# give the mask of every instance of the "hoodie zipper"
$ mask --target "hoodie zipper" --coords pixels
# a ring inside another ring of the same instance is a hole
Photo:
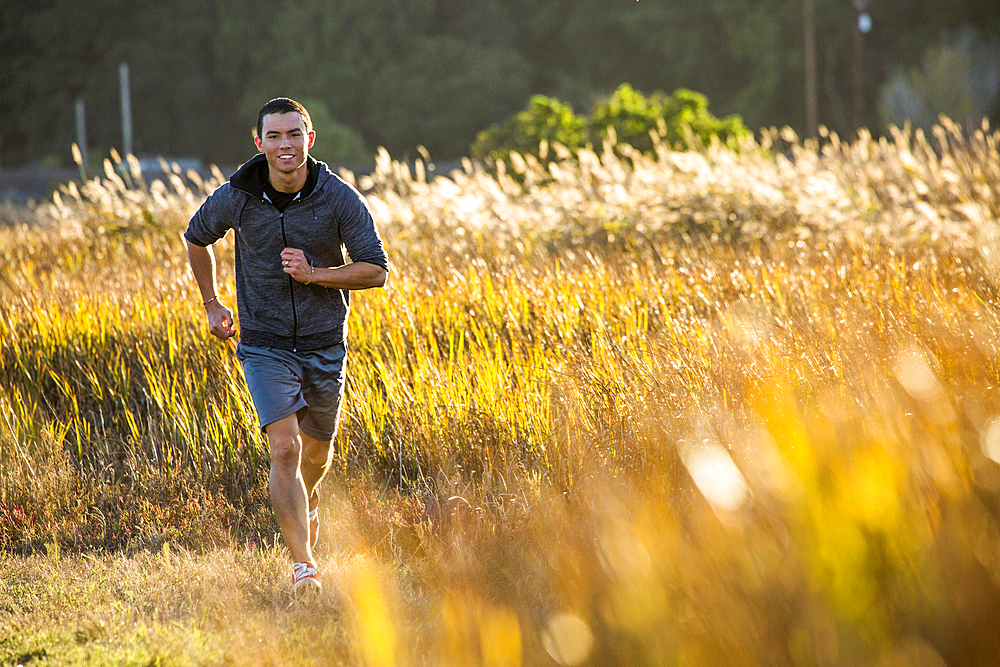
[[[292,310],[293,320],[293,333],[292,338],[293,352],[297,352],[297,317],[294,292],[294,279],[290,274],[286,274],[289,284]],[[285,248],[289,247],[285,231],[284,216],[283,211],[279,211],[280,223],[283,242]]]

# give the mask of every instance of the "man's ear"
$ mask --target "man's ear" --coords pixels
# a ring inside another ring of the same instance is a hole
[[[263,152],[262,145],[262,141],[260,137],[258,136],[254,136],[254,142],[256,147],[259,152]]]
[[[310,149],[312,148],[315,142],[316,135],[316,131],[310,131],[308,134],[308,144],[307,148]]]

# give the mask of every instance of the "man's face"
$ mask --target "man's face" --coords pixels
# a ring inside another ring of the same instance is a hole
[[[291,173],[305,165],[309,150],[313,145],[315,138],[315,131],[306,132],[305,124],[299,112],[267,114],[262,120],[262,135],[255,138],[256,147],[265,155],[271,169],[284,173]]]

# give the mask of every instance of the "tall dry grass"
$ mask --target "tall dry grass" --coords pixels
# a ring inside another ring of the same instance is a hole
[[[614,145],[577,153],[547,167],[517,156],[492,174],[470,163],[447,178],[426,179],[428,164],[398,164],[382,153],[375,174],[361,179],[394,262],[390,289],[360,293],[351,321],[348,395],[331,493],[323,498],[329,529],[320,559],[343,591],[322,601],[343,613],[313,626],[317,641],[291,641],[293,629],[273,623],[276,592],[255,597],[246,581],[227,584],[245,621],[213,625],[207,601],[189,606],[177,618],[207,636],[219,662],[255,656],[261,664],[279,663],[281,654],[369,664],[989,664],[996,654],[1000,507],[997,278],[1000,153],[988,127],[967,137],[946,121],[930,137],[897,130],[887,139],[800,141],[788,131],[768,132],[734,152],[715,146],[679,154],[660,144],[655,160]],[[266,458],[231,348],[208,340],[179,237],[187,218],[215,182],[196,187],[176,176],[159,186],[109,164],[107,175],[30,212],[33,225],[0,228],[0,519],[0,544],[7,552],[107,548],[134,560],[163,544],[228,553],[243,568],[274,540],[264,490]],[[129,613],[143,623],[172,605],[169,595]],[[191,653],[173,638],[155,645],[174,660]],[[245,640],[262,637],[280,648],[254,652]],[[223,276],[231,275],[231,248],[223,243]],[[281,564],[276,552],[258,572]],[[156,559],[141,566],[174,571]]]

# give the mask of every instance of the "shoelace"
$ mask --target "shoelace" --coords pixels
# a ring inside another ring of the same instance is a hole
[[[310,562],[293,562],[294,581],[298,581],[304,578],[313,576],[318,574],[318,570]]]

